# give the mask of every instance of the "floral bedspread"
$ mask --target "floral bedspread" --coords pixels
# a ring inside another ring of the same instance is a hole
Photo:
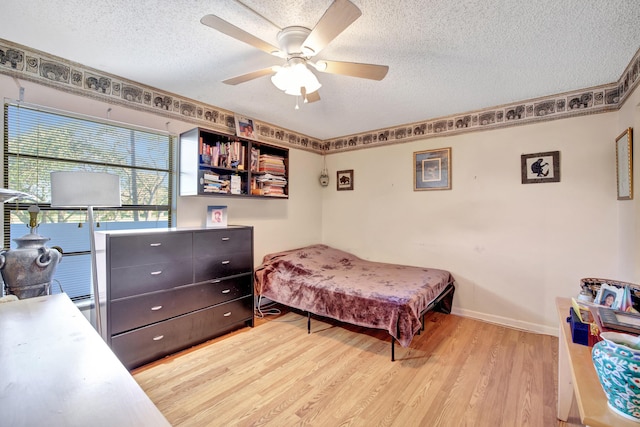
[[[255,271],[255,285],[256,293],[281,304],[356,325],[387,330],[403,347],[407,347],[421,326],[420,314],[454,279],[448,271],[436,269],[366,261],[352,254],[324,245],[319,244],[302,248],[269,254],[263,258],[263,262]]]

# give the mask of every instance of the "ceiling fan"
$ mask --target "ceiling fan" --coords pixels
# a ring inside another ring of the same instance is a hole
[[[275,86],[289,95],[302,96],[305,103],[320,100],[318,90],[321,86],[317,78],[307,66],[311,67],[320,72],[377,80],[381,80],[386,76],[389,67],[381,65],[323,60],[314,62],[310,59],[315,56],[362,14],[358,7],[348,0],[335,0],[328,8],[312,30],[301,26],[291,26],[281,29],[277,36],[279,47],[276,47],[212,14],[205,15],[200,22],[218,31],[270,54],[286,60],[284,65],[270,67],[227,79],[223,83],[235,85],[268,75],[274,74],[271,79]],[[248,7],[237,0],[242,5]]]

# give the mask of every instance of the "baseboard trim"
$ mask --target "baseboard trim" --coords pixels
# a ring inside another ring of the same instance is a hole
[[[551,327],[534,323],[522,321],[515,319],[464,309],[453,307],[452,314],[475,319],[503,326],[526,331],[536,333],[555,336],[558,336],[559,331],[558,327]]]

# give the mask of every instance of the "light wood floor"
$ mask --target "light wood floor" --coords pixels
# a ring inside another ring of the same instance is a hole
[[[431,313],[426,316],[424,333],[414,338],[409,349],[396,345],[396,362],[390,362],[390,339],[386,332],[366,329],[317,318],[312,318],[312,334],[307,334],[305,316],[295,312],[288,312],[280,316],[257,320],[257,327],[242,329],[232,334],[134,371],[134,377],[173,426],[293,426],[297,425],[340,426],[579,426],[579,417],[574,403],[569,423],[559,423],[556,418],[558,341],[556,337],[528,333],[453,315]]]

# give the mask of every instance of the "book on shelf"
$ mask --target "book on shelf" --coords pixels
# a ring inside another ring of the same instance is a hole
[[[215,181],[219,180],[219,175],[211,173],[205,172],[203,175],[203,177],[205,181]]]
[[[251,147],[250,162],[250,168],[251,172],[256,172],[258,171],[258,167],[260,152],[259,148]]]
[[[237,175],[232,175],[230,181],[230,190],[231,194],[241,194],[241,177]]]

